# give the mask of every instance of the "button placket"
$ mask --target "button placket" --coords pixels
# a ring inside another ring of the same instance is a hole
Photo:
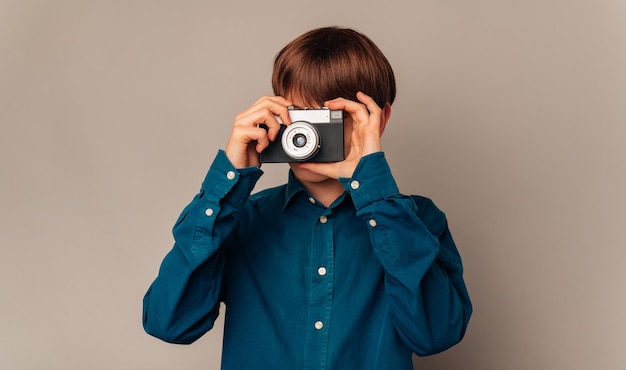
[[[334,219],[332,215],[332,210],[324,207],[323,213],[318,215],[315,223],[311,242],[310,269],[311,288],[307,318],[307,347],[304,361],[305,367],[318,366],[320,356],[325,357],[328,349],[333,297],[334,283],[334,275],[333,271],[334,263]]]

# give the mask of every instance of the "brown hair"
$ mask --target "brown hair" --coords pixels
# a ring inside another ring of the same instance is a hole
[[[396,90],[394,73],[387,59],[376,45],[366,36],[351,29],[332,27],[326,27],[310,31],[300,36],[285,46],[275,57],[272,81],[273,90],[276,95],[302,99],[308,104],[321,104],[326,101],[340,97],[356,101],[356,93],[360,91],[372,97],[381,108],[387,103],[392,104],[395,98]]]

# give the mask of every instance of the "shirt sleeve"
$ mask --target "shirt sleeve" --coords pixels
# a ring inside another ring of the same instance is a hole
[[[144,297],[143,304],[143,324],[146,332],[165,341],[173,343],[191,343],[211,329],[218,314],[224,267],[223,245],[234,228],[241,210],[262,173],[258,167],[252,167],[236,170],[221,149],[214,160],[202,184],[200,191],[183,211],[173,228],[174,246],[163,260],[157,277],[151,285]]]
[[[373,248],[385,271],[385,288],[396,331],[411,350],[419,355],[428,355],[440,352],[459,342],[464,336],[472,310],[470,299],[463,278],[463,269],[461,259],[449,230],[445,215],[428,198],[400,194],[383,153],[379,152],[363,157],[354,172],[352,178],[340,178],[341,183],[350,194],[357,210],[357,216],[367,223]]]

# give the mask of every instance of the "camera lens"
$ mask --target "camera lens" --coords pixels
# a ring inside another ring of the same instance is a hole
[[[293,143],[296,147],[300,148],[305,146],[307,142],[307,139],[305,135],[301,133],[298,133],[294,135],[293,139]]]
[[[307,160],[315,155],[320,147],[320,141],[319,134],[316,128],[307,122],[301,121],[296,121],[286,127],[282,136],[281,141],[282,147],[285,153],[290,157],[299,161]]]

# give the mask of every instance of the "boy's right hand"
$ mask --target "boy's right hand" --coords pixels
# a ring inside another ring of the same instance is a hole
[[[287,125],[291,123],[287,107],[294,105],[288,100],[279,96],[264,96],[257,101],[247,109],[236,116],[232,132],[225,150],[227,156],[233,165],[238,169],[253,166],[260,167],[260,163],[259,154],[268,146],[270,141],[274,141],[279,131],[280,125],[275,116],[279,116],[283,123]],[[268,130],[257,126],[261,124],[267,125]]]

